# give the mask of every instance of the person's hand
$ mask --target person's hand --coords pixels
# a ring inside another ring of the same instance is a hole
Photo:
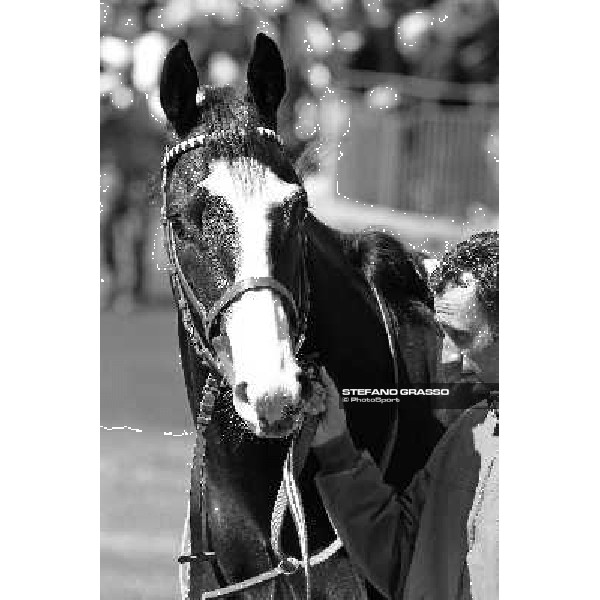
[[[333,381],[327,373],[324,367],[321,367],[321,379],[326,389],[326,404],[325,411],[317,427],[315,435],[312,442],[312,447],[320,446],[333,439],[343,434],[347,427],[345,413],[342,407],[339,394]]]

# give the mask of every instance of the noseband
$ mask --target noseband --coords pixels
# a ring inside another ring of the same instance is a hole
[[[163,202],[161,212],[161,220],[163,227],[165,248],[168,259],[171,284],[184,326],[193,347],[206,368],[221,379],[225,376],[225,370],[211,343],[211,333],[216,322],[225,310],[247,292],[268,289],[281,298],[287,309],[288,316],[292,315],[295,327],[294,344],[294,354],[297,355],[303,343],[306,330],[308,314],[308,282],[305,261],[305,236],[302,230],[301,299],[302,311],[299,311],[293,295],[282,283],[271,277],[252,277],[232,283],[210,309],[205,308],[198,299],[184,274],[178,259],[172,224],[167,217],[167,186],[169,169],[181,155],[191,150],[205,145],[211,141],[228,141],[233,139],[225,133],[216,132],[209,135],[198,135],[184,140],[165,152],[161,165]],[[261,137],[273,139],[283,148],[283,140],[274,131],[261,127],[255,129]],[[201,323],[201,332],[197,330],[190,309],[190,304]]]

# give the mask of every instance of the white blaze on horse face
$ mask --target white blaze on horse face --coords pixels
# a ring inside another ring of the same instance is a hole
[[[246,292],[225,311],[224,318],[225,333],[229,339],[234,377],[233,388],[241,385],[246,398],[236,398],[234,402],[239,415],[260,431],[260,422],[275,423],[285,416],[284,409],[297,404],[299,400],[298,365],[293,354],[288,323],[281,299],[268,289]],[[224,198],[236,216],[241,256],[237,264],[236,281],[252,277],[271,277],[268,252],[269,224],[268,215],[270,210],[300,189],[298,185],[283,182],[272,171],[246,159],[232,162],[221,160],[211,162],[209,175],[202,183],[209,193]]]

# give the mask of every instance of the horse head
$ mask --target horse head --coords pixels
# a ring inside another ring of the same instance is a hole
[[[276,132],[276,113],[286,88],[284,64],[276,44],[263,34],[258,34],[247,72],[247,88],[241,91],[228,87],[215,88],[201,85],[186,43],[181,41],[168,53],[163,68],[160,87],[161,105],[173,130],[173,145],[164,180],[166,217],[171,227],[177,259],[193,293],[209,317],[203,328],[206,342],[224,366],[232,389],[235,410],[252,432],[261,437],[284,437],[299,427],[302,411],[300,369],[295,356],[302,330],[303,303],[303,221],[307,207],[306,192]]]

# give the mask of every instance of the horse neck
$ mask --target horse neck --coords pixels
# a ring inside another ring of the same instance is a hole
[[[364,274],[350,263],[338,232],[309,215],[305,223],[307,238],[307,266],[311,292],[311,306],[305,351],[318,353],[318,362],[324,365],[341,392],[345,388],[395,388],[394,367],[386,332],[371,285]],[[394,410],[390,405],[371,405],[346,403],[345,407],[350,429],[358,445],[369,449],[377,459],[385,443],[385,431]],[[365,419],[372,426],[365,428]]]
[[[344,388],[395,388],[394,368],[386,333],[372,289],[364,273],[349,260],[340,234],[313,218],[307,218],[308,265],[311,288],[311,314],[307,337],[307,351],[314,350],[319,352],[319,362],[326,367],[341,393]],[[398,427],[395,450],[388,473],[388,481],[402,489],[410,482],[415,472],[424,466],[426,460],[444,430],[434,417],[428,403],[419,396],[413,400],[405,398],[399,403],[344,403],[348,426],[357,447],[368,449],[374,460],[379,460],[386,442],[390,424],[397,415]],[[395,307],[396,325],[393,341],[397,349],[398,388],[411,387],[409,374],[420,384],[426,383],[427,361],[423,359],[424,352],[418,352],[419,347],[435,349],[435,341],[428,338],[426,328],[411,322],[412,316],[397,313],[406,309]],[[398,330],[398,321],[403,325]]]
[[[349,360],[355,362],[366,358],[359,352],[366,346],[371,346],[371,353],[389,355],[389,346],[379,307],[373,292],[373,286],[364,273],[351,263],[342,241],[342,234],[322,223],[310,214],[306,220],[308,277],[310,284],[310,309],[308,339],[319,353],[319,360],[324,360],[326,368]],[[383,370],[393,373],[393,365],[391,360],[384,361]],[[381,367],[374,376],[380,376]],[[378,387],[383,387],[383,382],[379,382]]]

